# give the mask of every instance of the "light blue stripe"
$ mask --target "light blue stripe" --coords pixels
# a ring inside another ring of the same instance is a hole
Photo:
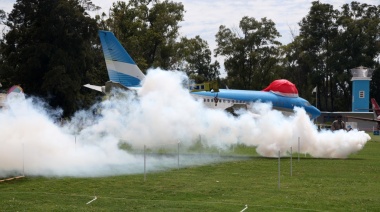
[[[140,86],[140,84],[141,80],[135,77],[129,75],[114,71],[115,70],[108,70],[108,73],[111,81],[120,83],[121,84],[124,86],[129,87],[135,87]]]

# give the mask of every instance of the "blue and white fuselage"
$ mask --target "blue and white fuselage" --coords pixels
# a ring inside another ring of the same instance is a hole
[[[248,105],[258,101],[266,103],[267,102],[272,104],[273,108],[281,111],[286,114],[293,113],[295,107],[303,107],[311,119],[315,119],[321,114],[319,110],[304,99],[299,97],[294,97],[284,96],[273,92],[261,91],[247,90],[219,89],[219,92],[203,91],[195,91],[190,93],[197,99],[202,99],[206,106],[211,108],[226,109],[238,104],[243,104]],[[99,86],[87,84],[83,86],[106,93],[110,86],[121,86],[130,89],[137,89],[141,87],[141,83],[145,76],[124,48],[117,39],[112,32],[106,31],[99,31],[99,35],[106,63],[108,73],[110,81],[106,83],[106,86]]]
[[[298,97],[289,97],[280,95],[273,92],[258,91],[252,90],[243,90],[223,89],[219,89],[219,92],[210,92],[206,91],[192,92],[191,94],[197,98],[203,98],[204,104],[211,108],[216,108],[225,109],[231,107],[235,104],[251,104],[257,102],[271,103],[274,109],[279,110],[285,114],[289,114],[294,113],[294,107],[303,107],[311,119],[315,119],[320,115],[320,111],[315,107],[311,105],[308,101],[302,98]]]

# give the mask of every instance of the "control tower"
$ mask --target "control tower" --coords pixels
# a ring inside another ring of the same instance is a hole
[[[351,80],[352,82],[352,112],[369,112],[369,108],[370,82],[372,77],[373,69],[368,68],[361,66],[360,67],[354,68],[350,70],[352,75],[353,76]]]

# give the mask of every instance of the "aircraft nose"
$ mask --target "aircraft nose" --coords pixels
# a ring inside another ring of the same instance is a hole
[[[310,108],[310,111],[311,119],[315,119],[321,115],[321,113],[319,109],[313,106]]]

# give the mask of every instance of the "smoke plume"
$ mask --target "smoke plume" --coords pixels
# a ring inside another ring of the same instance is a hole
[[[8,98],[7,108],[0,111],[0,177],[21,173],[28,175],[55,176],[100,176],[143,172],[143,148],[176,148],[179,142],[182,147],[190,147],[201,140],[202,145],[225,150],[237,144],[256,147],[257,152],[262,156],[269,157],[286,156],[292,146],[293,152],[307,153],[316,158],[345,158],[362,149],[370,137],[363,131],[319,131],[302,108],[296,108],[294,115],[285,116],[280,112],[272,109],[271,105],[258,102],[250,105],[250,110],[259,115],[243,111],[239,117],[235,117],[223,111],[206,108],[201,100],[194,99],[184,85],[188,79],[183,73],[170,71],[150,70],[140,90],[134,91],[115,91],[108,99],[97,104],[87,111],[79,111],[64,124],[55,119],[60,112],[46,109],[43,103],[31,97],[25,98]],[[173,157],[149,157],[149,170],[161,170],[178,166]],[[199,158],[186,161],[182,164],[191,165],[213,162],[216,158],[210,157]],[[135,150],[127,151],[120,146]]]

